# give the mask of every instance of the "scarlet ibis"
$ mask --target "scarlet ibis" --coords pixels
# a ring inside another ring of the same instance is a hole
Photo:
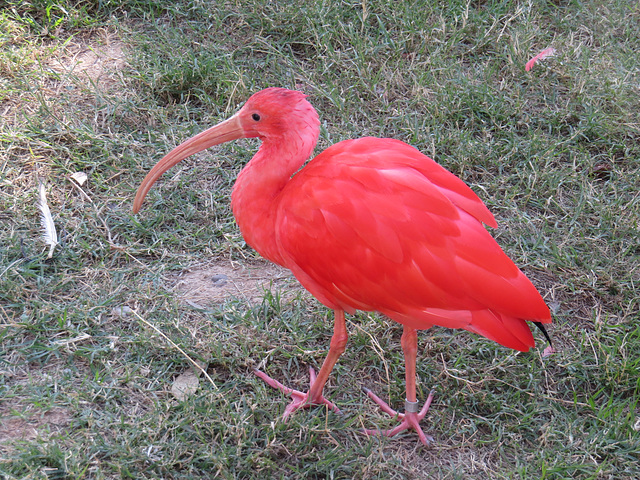
[[[262,141],[258,151],[239,174],[231,194],[233,215],[246,242],[265,258],[290,270],[304,287],[322,303],[334,311],[335,323],[328,354],[317,376],[311,368],[310,387],[306,393],[288,388],[259,370],[254,372],[270,385],[294,397],[285,410],[284,419],[299,408],[323,404],[339,413],[339,409],[323,396],[323,387],[348,341],[344,315],[358,310],[379,312],[403,325],[401,341],[406,367],[405,414],[398,414],[371,392],[367,394],[387,412],[402,421],[389,431],[365,430],[389,436],[406,429],[415,429],[424,445],[431,441],[419,424],[431,404],[432,393],[422,409],[417,408],[416,385],[417,331],[437,325],[471,331],[512,349],[527,351],[536,344],[526,320],[536,323],[547,336],[542,324],[551,322],[550,311],[536,288],[507,256],[482,224],[497,227],[494,217],[479,198],[462,180],[411,146],[395,139],[370,137],[343,141],[329,147],[300,169],[313,150],[319,136],[319,117],[303,93],[280,88],[269,88],[253,94],[234,116],[178,145],[151,169],[137,191],[132,210],[137,213],[152,185],[166,171],[185,158],[211,146],[241,138],[256,137]]]

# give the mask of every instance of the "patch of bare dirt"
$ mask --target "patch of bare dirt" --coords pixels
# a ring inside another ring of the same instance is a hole
[[[16,441],[27,441],[39,438],[46,438],[63,430],[70,424],[72,416],[65,408],[55,407],[45,411],[36,408],[30,409],[24,405],[7,402],[2,402],[0,405],[0,451],[7,451],[11,449],[11,444]]]
[[[175,284],[174,288],[182,297],[186,303],[196,306],[219,304],[234,298],[241,298],[251,303],[259,303],[263,298],[266,290],[278,291],[285,297],[299,293],[304,290],[293,276],[290,271],[266,261],[258,261],[242,264],[225,259],[218,259],[204,265],[192,267],[180,273],[174,277]]]
[[[58,55],[50,59],[49,64],[50,68],[60,74],[71,74],[81,80],[86,80],[90,83],[100,84],[104,88],[108,89],[117,85],[118,77],[118,72],[126,66],[124,44],[112,34],[103,31],[99,36],[86,39],[73,39],[58,51]]]
[[[66,111],[58,105],[60,99],[65,98],[81,108],[84,104],[94,104],[96,91],[116,93],[121,97],[125,94],[120,72],[127,66],[125,44],[113,33],[105,29],[97,31],[84,38],[76,36],[65,42],[57,40],[36,50],[21,52],[29,58],[23,62],[16,62],[0,68],[0,74],[8,78],[17,75],[16,70],[32,83],[32,92],[37,92],[41,97],[33,95],[33,98],[12,96],[0,97],[0,115],[6,123],[17,127],[40,108],[42,100],[46,101],[49,109],[62,119],[65,119]]]

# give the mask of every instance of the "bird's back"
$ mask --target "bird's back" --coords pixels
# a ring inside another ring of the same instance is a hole
[[[496,226],[493,216],[478,197],[465,183],[416,149],[400,141],[388,139],[363,138],[338,143],[311,160],[287,185],[278,199],[276,238],[282,257],[301,283],[327,306],[352,312],[357,309],[380,312],[401,323],[420,329],[436,325],[473,331],[509,347],[525,351],[534,344],[526,319],[546,323],[550,321],[549,310],[533,285],[504,253],[482,224]]]

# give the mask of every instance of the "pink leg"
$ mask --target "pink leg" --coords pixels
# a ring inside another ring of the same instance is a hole
[[[417,333],[415,329],[405,326],[401,340],[401,343],[405,357],[406,397],[404,414],[395,411],[385,402],[368,389],[364,390],[370,398],[381,407],[382,410],[391,416],[401,419],[401,423],[394,428],[389,430],[375,430],[365,429],[365,433],[371,435],[383,435],[391,437],[404,430],[411,429],[416,430],[422,443],[428,446],[433,440],[432,436],[425,435],[419,424],[426,414],[433,400],[434,392],[431,391],[422,409],[418,412],[418,405],[416,395],[416,368],[417,346]]]
[[[312,405],[326,405],[337,413],[341,413],[337,406],[325,398],[322,394],[323,389],[336,362],[345,350],[348,336],[345,323],[344,311],[340,310],[334,310],[335,317],[334,332],[330,344],[330,349],[317,376],[312,368],[310,368],[310,388],[306,393],[295,390],[285,386],[257,369],[253,372],[271,386],[293,397],[292,401],[286,408],[283,417],[286,420],[292,413],[301,408],[306,408]]]

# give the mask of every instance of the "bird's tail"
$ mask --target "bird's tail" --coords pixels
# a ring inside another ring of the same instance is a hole
[[[467,330],[481,335],[507,347],[522,351],[527,351],[536,345],[528,323],[523,319],[499,314],[486,309],[472,312],[472,321],[466,328]],[[532,321],[543,333],[550,345],[552,342],[542,322],[536,321]]]

